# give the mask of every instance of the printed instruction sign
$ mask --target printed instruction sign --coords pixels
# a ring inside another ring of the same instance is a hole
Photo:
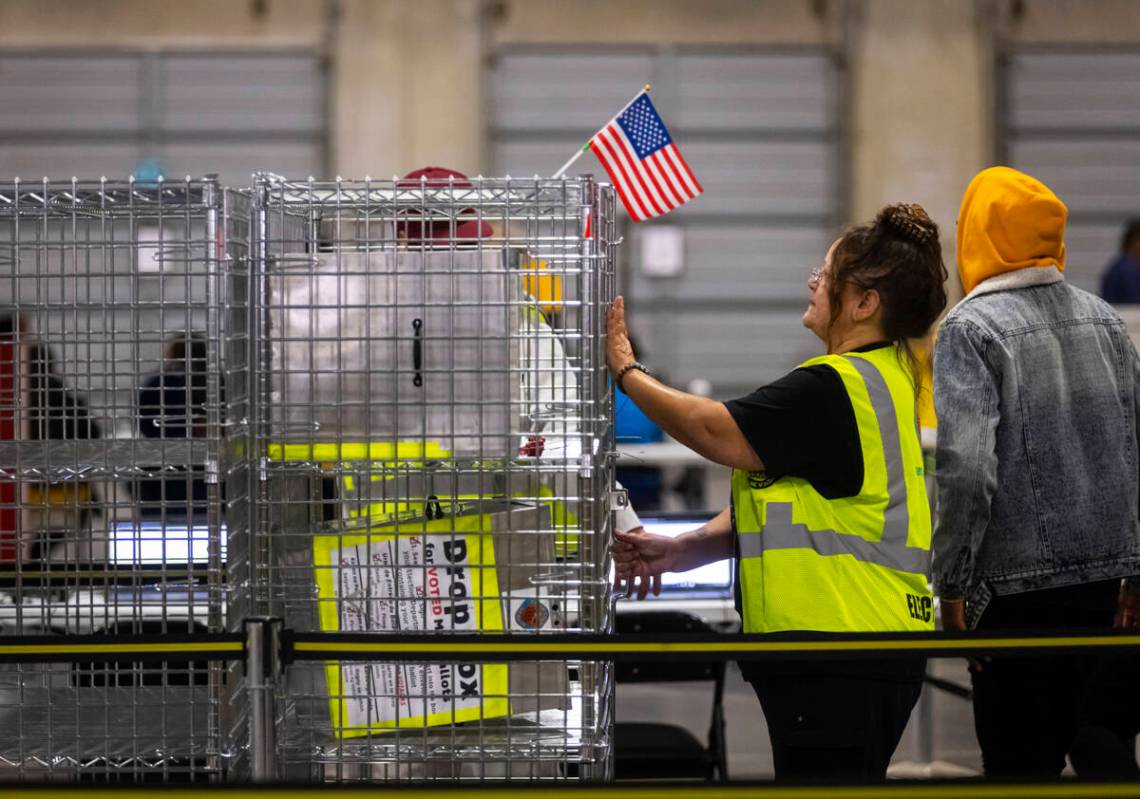
[[[501,631],[503,626],[489,518],[479,514],[463,517],[372,528],[368,534],[344,536],[318,536],[313,541],[322,630],[346,632],[406,632],[410,634]],[[509,715],[507,666],[470,663],[414,664],[330,661],[325,667],[334,732],[340,737],[355,737],[400,727],[425,727]]]

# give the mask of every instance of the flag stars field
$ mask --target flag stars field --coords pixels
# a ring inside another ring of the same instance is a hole
[[[659,216],[677,208],[700,195],[703,189],[677,147],[652,102],[646,88],[591,139],[587,145],[596,155],[612,181],[624,207],[634,221],[642,221]]]

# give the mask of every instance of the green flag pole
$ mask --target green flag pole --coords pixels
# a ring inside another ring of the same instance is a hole
[[[551,178],[556,179],[562,176],[581,156],[585,152],[591,147],[589,139]],[[614,118],[618,117],[643,94],[650,91],[652,85],[647,83],[639,93],[633,98],[616,114]]]
[[[556,179],[562,176],[590,147],[590,142],[588,141],[552,176],[552,179]]]

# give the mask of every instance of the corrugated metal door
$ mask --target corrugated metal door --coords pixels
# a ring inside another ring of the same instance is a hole
[[[1118,252],[1124,220],[1140,214],[1140,78],[1140,49],[1106,47],[1050,48],[1049,52],[1009,50],[1000,63],[999,84],[1004,101],[1000,110],[999,159],[1040,179],[1052,188],[1069,209],[1066,267],[1067,280],[1080,287],[1098,293],[1100,276],[1109,260]]]
[[[232,52],[28,52],[0,54],[0,175],[36,180],[46,175],[53,179],[152,176],[156,170],[173,177],[217,172],[224,182],[246,186],[253,171],[268,171],[299,177],[323,174],[327,148],[324,72],[320,55],[308,51]]]
[[[698,377],[711,381],[718,397],[743,393],[774,379],[820,350],[817,340],[799,325],[807,296],[806,275],[820,262],[835,234],[841,214],[838,60],[824,48],[706,50],[680,47],[621,51],[578,48],[562,50],[511,48],[498,53],[489,77],[492,172],[517,176],[550,175],[646,83],[653,83],[653,99],[672,135],[707,192],[698,200],[660,220],[635,226],[626,219],[623,288],[629,299],[632,324],[646,361],[679,387]],[[684,231],[685,269],[679,276],[646,277],[639,268],[641,231],[653,224],[681,225]],[[604,179],[604,170],[589,153],[570,170],[571,174],[593,173]]]

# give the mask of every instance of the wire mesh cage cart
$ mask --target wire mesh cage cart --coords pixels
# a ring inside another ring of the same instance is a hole
[[[224,190],[214,179],[156,182],[50,181],[0,183],[0,634],[183,633],[224,630],[228,568],[248,580],[249,472],[246,467],[249,407],[248,272],[249,194]],[[222,665],[125,661],[93,667],[58,663],[0,667],[0,778],[205,780],[223,774],[230,754],[222,715],[230,682]],[[226,566],[227,536],[237,541]]]
[[[604,632],[612,627],[608,553],[612,438],[610,397],[604,363],[605,311],[614,294],[615,225],[613,191],[590,180],[435,179],[296,182],[265,175],[253,189],[255,316],[251,338],[260,369],[252,397],[258,472],[253,533],[257,574],[246,602],[255,612],[282,617],[287,628],[312,633],[365,632],[406,634]],[[343,661],[289,666],[282,692],[277,737],[281,777],[310,780],[485,779],[604,779],[609,775],[612,678],[605,662],[409,664]]]

